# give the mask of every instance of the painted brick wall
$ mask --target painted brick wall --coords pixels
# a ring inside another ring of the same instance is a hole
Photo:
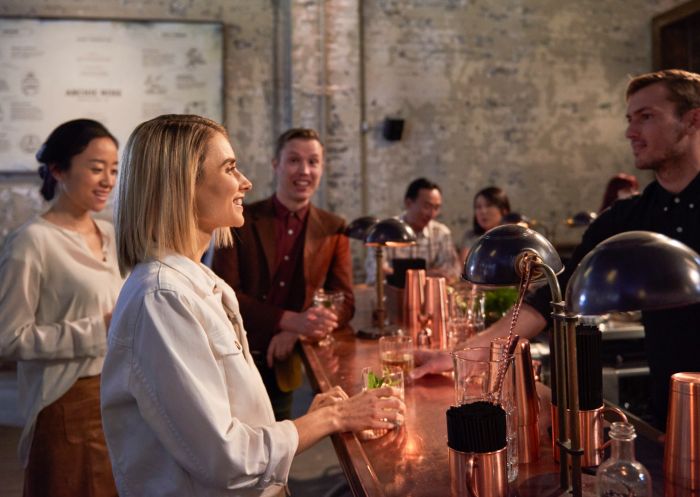
[[[225,74],[226,82],[225,111],[226,121],[237,156],[246,173],[255,184],[257,196],[270,192],[270,147],[278,131],[274,106],[275,84],[275,10],[272,2],[241,0],[104,0],[94,1],[72,0],[47,1],[39,0],[3,0],[0,4],[0,16],[90,17],[94,18],[222,21],[225,25]],[[13,229],[34,213],[45,208],[38,192],[38,180],[0,179],[0,241]]]
[[[629,75],[650,70],[650,17],[684,2],[680,0],[272,0],[119,0],[83,1],[3,0],[0,15],[203,20],[220,20],[226,24],[226,122],[243,168],[255,184],[253,198],[268,196],[272,187],[270,156],[275,135],[291,124],[318,127],[327,144],[327,171],[317,203],[351,219],[365,212],[383,216],[400,213],[404,189],[410,180],[424,174],[443,185],[445,203],[443,218],[458,238],[472,220],[471,197],[481,188],[495,183],[508,190],[513,208],[539,220],[549,236],[559,241],[572,241],[581,235],[562,226],[565,216],[582,209],[596,210],[607,178],[618,171],[634,171],[624,136],[624,88]],[[0,238],[42,206],[31,181],[1,180],[0,185]],[[386,116],[406,119],[403,140],[389,143],[380,136],[381,123]]]

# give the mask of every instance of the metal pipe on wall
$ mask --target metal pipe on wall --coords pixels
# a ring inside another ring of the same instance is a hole
[[[360,215],[368,215],[369,211],[367,157],[367,135],[369,128],[366,118],[366,109],[365,50],[364,27],[364,0],[358,0],[358,57],[359,61],[358,76],[358,94],[360,116],[359,123],[359,152],[361,188],[361,211]]]
[[[327,132],[328,93],[327,76],[328,67],[327,58],[326,15],[326,6],[327,2],[324,0],[317,0],[318,14],[319,59],[318,84],[319,91],[317,96],[318,100],[318,129],[321,141],[325,145],[327,150],[328,145],[327,140],[328,133]],[[328,208],[327,201],[327,175],[324,174],[317,193],[318,203],[324,208]]]

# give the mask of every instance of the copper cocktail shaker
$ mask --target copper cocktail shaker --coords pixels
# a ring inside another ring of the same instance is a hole
[[[447,324],[448,320],[447,301],[447,287],[445,277],[426,277],[424,313],[430,318],[430,327],[432,331],[431,343],[433,348],[442,350],[448,348],[448,341]]]
[[[515,406],[517,414],[518,463],[529,463],[537,461],[540,455],[538,422],[539,416],[539,399],[537,395],[529,341],[523,338],[519,338],[514,352],[515,398]],[[508,339],[504,337],[492,340],[492,354],[501,354]]]
[[[418,334],[421,329],[421,322],[420,317],[424,310],[425,296],[425,289],[426,271],[423,269],[410,269],[406,271],[406,277],[404,293],[404,324],[407,335],[413,339],[414,344],[418,344]]]
[[[667,484],[673,485],[690,490],[700,490],[700,373],[677,373],[671,376],[670,383],[670,393],[664,456],[664,474]]]

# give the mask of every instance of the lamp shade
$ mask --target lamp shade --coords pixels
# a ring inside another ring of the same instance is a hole
[[[475,284],[486,286],[509,286],[516,285],[520,282],[521,276],[517,266],[520,259],[525,253],[530,252],[535,254],[556,273],[562,272],[563,267],[560,257],[550,242],[543,236],[535,231],[516,224],[506,224],[494,228],[485,233],[472,248],[465,263],[462,278]]]
[[[503,216],[502,220],[502,224],[519,224],[525,227],[531,228],[537,223],[532,219],[520,213],[516,212],[509,212]]]
[[[365,245],[370,246],[387,246],[392,247],[411,245],[416,243],[416,235],[412,228],[407,224],[396,218],[388,218],[375,223],[368,231],[365,240]]]
[[[581,211],[566,219],[566,224],[570,227],[584,227],[589,225],[597,218],[597,214],[594,212]]]
[[[583,259],[570,279],[566,291],[566,307],[569,312],[586,315],[596,315],[614,311],[652,310],[677,307],[700,302],[700,256],[684,244],[660,234],[643,231],[632,231],[613,236],[599,244]]]
[[[369,228],[370,228],[380,220],[373,216],[363,216],[352,221],[345,229],[344,234],[350,238],[365,241]]]

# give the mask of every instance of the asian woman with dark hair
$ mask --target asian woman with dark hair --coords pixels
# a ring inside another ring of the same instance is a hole
[[[510,203],[507,195],[500,187],[490,186],[479,191],[475,196],[473,202],[474,215],[473,220],[473,227],[465,233],[460,244],[460,261],[465,260],[471,247],[476,240],[487,231],[504,223],[504,216],[510,213]]]
[[[39,173],[43,180],[41,195],[52,202],[47,211],[32,218],[7,238],[0,256],[0,357],[18,361],[19,407],[25,421],[18,452],[25,467],[24,496],[117,496],[103,433],[99,405],[100,376],[106,351],[107,330],[122,281],[117,264],[114,228],[110,223],[93,218],[91,213],[104,209],[117,177],[117,141],[102,124],[86,119],[65,122],[54,130],[36,155],[40,164]]]

